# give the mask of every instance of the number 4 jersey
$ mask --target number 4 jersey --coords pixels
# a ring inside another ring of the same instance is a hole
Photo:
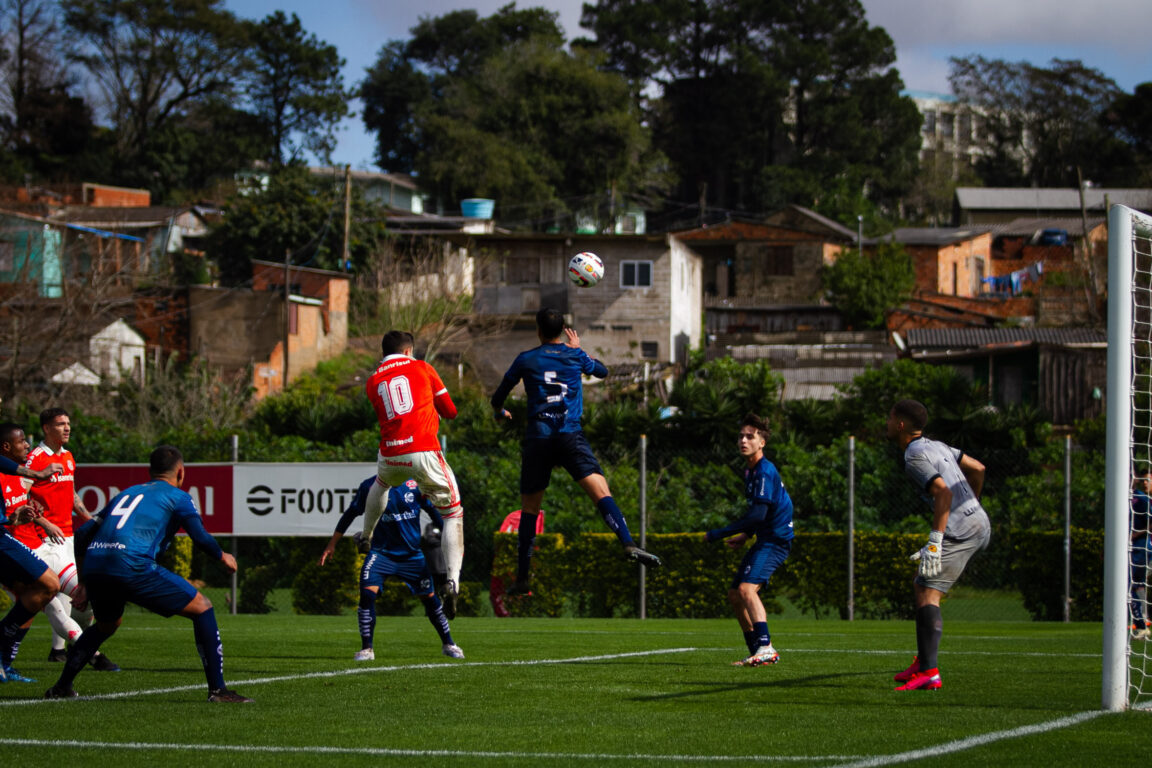
[[[440,447],[437,435],[441,416],[450,419],[456,417],[456,408],[439,376],[433,367],[425,362],[397,353],[384,358],[366,384],[366,393],[378,417],[381,437],[379,451],[382,456],[393,456],[424,451],[438,451]]]
[[[154,480],[127,489],[113,498],[97,516],[100,521],[87,546],[83,569],[84,575],[97,574],[110,575],[132,573],[154,568],[157,555],[166,550],[177,531],[182,527],[195,542],[217,557],[221,554],[218,544],[204,529],[200,516],[189,494],[162,480]],[[85,534],[92,523],[88,523],[81,530]]]

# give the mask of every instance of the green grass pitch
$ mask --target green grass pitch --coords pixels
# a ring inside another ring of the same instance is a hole
[[[228,685],[256,700],[252,705],[208,704],[189,621],[132,612],[104,650],[125,668],[119,673],[82,672],[75,685],[86,699],[47,702],[39,698],[60,669],[47,661],[47,627],[40,618],[21,649],[17,668],[39,682],[0,684],[0,753],[4,765],[28,767],[94,763],[119,768],[131,766],[499,765],[522,766],[602,765],[977,766],[1132,765],[1147,762],[1148,712],[1100,713],[1100,625],[947,621],[940,657],[944,688],[938,692],[895,693],[890,677],[909,663],[915,646],[912,623],[779,619],[770,622],[781,663],[759,668],[732,667],[744,650],[734,620],[604,620],[460,618],[452,624],[454,637],[468,655],[462,663],[441,657],[438,640],[424,617],[381,617],[376,633],[376,662],[356,663],[350,658],[359,645],[354,617],[220,616]]]

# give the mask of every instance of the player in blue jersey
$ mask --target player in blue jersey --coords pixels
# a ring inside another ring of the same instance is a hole
[[[10,668],[18,650],[34,618],[52,599],[59,590],[59,581],[55,572],[29,548],[10,534],[9,527],[29,521],[39,513],[37,505],[25,504],[9,513],[6,496],[25,495],[22,489],[13,488],[13,494],[0,495],[0,583],[9,589],[16,598],[10,610],[0,621],[0,682],[35,682]],[[0,455],[0,475],[46,479],[63,470],[62,466],[54,463],[39,471],[32,471],[6,456]],[[18,425],[6,424],[5,436]]]
[[[96,620],[69,649],[60,679],[46,692],[46,698],[64,698],[77,696],[71,684],[98,648],[119,628],[126,603],[130,601],[164,617],[178,614],[192,620],[195,643],[207,679],[210,702],[241,703],[252,701],[226,687],[223,675],[223,654],[217,623],[211,602],[185,579],[157,564],[156,555],[166,550],[181,527],[199,548],[221,562],[231,574],[237,570],[235,558],[224,551],[205,529],[191,496],[180,489],[186,473],[181,452],[173,446],[160,446],[151,453],[149,464],[151,481],[133,486],[115,496],[99,514],[81,527],[76,538],[88,542],[81,573]]]
[[[1149,492],[1152,487],[1152,474],[1147,467],[1136,469],[1130,503],[1131,516],[1130,535],[1130,608],[1132,621],[1131,634],[1133,640],[1152,640],[1152,631],[1149,630],[1145,610],[1149,572],[1149,556],[1152,552],[1152,544],[1150,534],[1152,530],[1152,500],[1149,496]]]
[[[385,580],[391,575],[400,578],[423,603],[427,617],[441,639],[443,655],[460,659],[464,658],[464,652],[453,641],[441,599],[435,593],[433,576],[428,567],[422,547],[438,547],[443,526],[443,518],[433,502],[422,494],[416,481],[410,478],[402,484],[389,489],[384,511],[373,529],[369,550],[361,570],[360,583],[360,597],[357,616],[363,647],[352,657],[358,661],[370,661],[375,659],[373,643],[376,620],[375,604]],[[368,495],[376,479],[374,475],[362,482],[356,495],[337,523],[336,529],[321,555],[320,565],[324,565],[334,552],[337,543],[357,516],[364,514]],[[421,513],[430,518],[430,525],[422,536]]]
[[[768,423],[755,414],[749,412],[741,422],[737,446],[747,465],[744,473],[747,510],[741,518],[724,527],[706,532],[705,541],[723,541],[733,549],[740,549],[748,539],[755,537],[756,542],[744,557],[728,591],[728,598],[744,636],[749,655],[734,665],[741,666],[757,666],[777,663],[779,655],[772,644],[766,620],[766,612],[758,593],[789,555],[794,534],[792,503],[777,469],[763,454],[770,432]]]
[[[605,521],[623,545],[626,559],[648,566],[661,566],[660,559],[636,546],[622,513],[611,495],[610,488],[582,430],[582,375],[590,375],[600,379],[608,375],[606,367],[582,350],[576,330],[565,327],[563,316],[557,309],[543,308],[536,315],[537,332],[541,345],[518,355],[490,400],[497,420],[510,419],[512,415],[502,406],[516,384],[523,381],[528,407],[528,416],[522,448],[522,464],[520,480],[521,514],[518,532],[518,571],[516,581],[507,594],[527,594],[529,590],[529,565],[534,543],[537,516],[554,466],[563,466],[594,503]]]
[[[985,465],[961,451],[922,435],[929,418],[926,408],[916,400],[901,400],[892,407],[887,420],[887,436],[903,450],[905,474],[933,510],[928,542],[910,558],[919,561],[918,573],[913,582],[914,588],[917,655],[908,668],[894,676],[898,691],[935,690],[943,686],[937,663],[938,650],[942,634],[941,599],[959,578],[971,557],[989,544],[991,523],[979,500],[985,473]]]

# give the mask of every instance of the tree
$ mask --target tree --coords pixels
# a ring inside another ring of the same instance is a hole
[[[911,296],[915,285],[915,275],[911,260],[899,243],[881,243],[873,253],[861,254],[854,248],[843,249],[833,265],[824,267],[824,281],[830,302],[844,315],[846,322],[855,327],[872,328],[883,328],[886,310],[898,306]]]
[[[1078,186],[1078,172],[1085,178],[1104,184],[1124,185],[1132,182],[1132,157],[1130,147],[1107,129],[1103,116],[1122,93],[1113,80],[1076,60],[1053,59],[1048,67],[974,56],[951,59],[950,86],[961,102],[971,105],[981,120],[985,155],[977,164],[977,170],[987,185]]]
[[[536,39],[513,45],[486,61],[474,78],[457,80],[445,89],[442,99],[425,103],[416,114],[425,141],[416,167],[446,201],[475,196],[499,198],[505,210],[515,210],[523,219],[596,206],[587,201],[604,195],[614,185],[620,193],[644,184],[645,160],[649,156],[647,138],[622,77],[598,71],[584,54],[569,54]]]
[[[512,2],[489,17],[481,18],[475,10],[453,11],[438,17],[424,18],[410,30],[412,36],[408,41],[394,40],[384,45],[359,88],[359,95],[364,104],[364,121],[367,128],[377,134],[377,163],[390,171],[411,172],[416,168],[416,157],[422,145],[421,125],[415,120],[415,110],[421,105],[440,97],[450,82],[474,76],[485,60],[513,44],[533,38],[544,39],[558,48],[565,42],[555,14],[540,8],[518,10]]]
[[[153,170],[140,163],[157,133],[181,117],[182,111],[207,98],[231,94],[237,81],[246,44],[243,26],[222,5],[222,0],[60,0],[65,24],[79,46],[74,58],[88,69],[104,93],[106,114],[114,124],[124,181],[148,184],[153,178]]]
[[[1148,186],[1152,181],[1152,82],[1146,82],[1136,86],[1132,94],[1123,93],[1117,96],[1103,116],[1103,121],[1118,137],[1132,148],[1138,165],[1140,176],[1137,180],[1138,186]]]
[[[3,68],[3,88],[0,92],[5,114],[0,119],[4,145],[11,151],[15,163],[9,174],[15,177],[30,174],[41,179],[56,180],[68,171],[83,171],[92,165],[82,157],[94,150],[97,137],[90,108],[82,98],[73,94],[73,80],[65,65],[59,20],[55,8],[45,0],[5,0],[2,9],[8,57],[0,64]]]
[[[214,230],[210,238],[209,255],[219,265],[221,281],[228,285],[243,285],[251,279],[251,259],[282,261],[287,253],[292,264],[331,269],[341,269],[342,248],[339,217],[343,215],[343,188],[313,174],[301,166],[287,166],[269,177],[267,188],[242,189],[227,202],[222,223]],[[363,263],[383,232],[382,216],[354,192],[350,244],[353,263]]]
[[[602,0],[584,7],[583,24],[596,33],[596,43],[607,55],[607,65],[631,78],[634,93],[659,92],[650,103],[657,148],[668,155],[681,180],[677,193],[681,200],[703,198],[723,206],[750,209],[776,208],[786,203],[819,204],[819,189],[841,178],[876,202],[891,206],[910,185],[915,172],[920,118],[911,100],[901,96],[902,82],[892,65],[896,57],[892,41],[884,30],[868,25],[859,0],[804,0],[791,4],[750,4],[737,0],[701,0],[654,4],[633,0]]]
[[[619,196],[659,179],[652,169],[659,158],[649,151],[648,137],[625,80],[616,74],[601,71],[595,54],[584,51],[565,52],[555,13],[536,9],[519,11],[509,4],[490,17],[481,18],[473,11],[458,11],[423,21],[413,29],[413,39],[386,44],[360,91],[365,107],[365,123],[378,133],[378,161],[388,169],[415,170],[434,187],[443,202],[471,196],[499,197],[501,211],[525,220],[587,209],[596,212],[598,199],[608,211],[613,190]]]
[[[268,159],[278,166],[297,157],[301,149],[307,149],[327,162],[335,145],[335,128],[339,121],[350,114],[340,70],[344,63],[334,46],[321,42],[313,35],[306,35],[296,14],[288,18],[283,11],[275,11],[252,29],[251,69],[245,89],[257,112],[271,128],[272,145]]]

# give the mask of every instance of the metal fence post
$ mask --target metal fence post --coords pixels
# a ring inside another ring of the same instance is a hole
[[[848,509],[847,532],[847,620],[854,621],[854,577],[855,557],[854,540],[855,518],[855,436],[849,436],[848,447]]]
[[[646,536],[647,520],[647,435],[643,433],[640,437],[639,450],[639,486],[640,548],[647,550]],[[646,567],[642,564],[639,569],[639,619],[646,619]]]
[[[1072,478],[1071,457],[1072,448],[1070,435],[1065,435],[1064,502],[1065,521],[1064,528],[1064,585],[1063,622],[1071,622],[1071,502],[1071,482]]]
[[[238,572],[233,572],[230,578],[231,614],[235,615],[238,614]],[[231,436],[231,444],[232,462],[234,465],[238,462],[239,442],[239,438],[236,433]],[[231,539],[231,553],[235,559],[238,555],[238,538],[233,531]]]

